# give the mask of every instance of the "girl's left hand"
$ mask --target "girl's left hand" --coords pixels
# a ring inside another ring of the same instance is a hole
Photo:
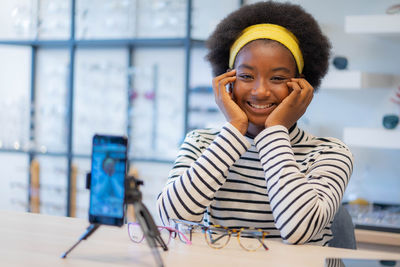
[[[303,78],[292,78],[291,81],[287,82],[287,85],[292,91],[275,109],[268,117],[265,122],[265,127],[267,128],[276,125],[283,125],[288,129],[296,123],[305,112],[311,101],[313,97],[314,92],[314,88]]]

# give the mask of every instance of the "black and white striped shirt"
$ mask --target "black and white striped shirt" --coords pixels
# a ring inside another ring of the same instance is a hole
[[[289,131],[283,126],[274,126],[266,129],[253,139],[242,135],[231,123],[226,123],[221,130],[194,130],[187,135],[165,185],[157,200],[158,211],[163,223],[168,224],[170,219],[180,219],[199,222],[203,220],[207,224],[215,224],[231,227],[257,227],[270,232],[269,238],[282,239],[285,243],[296,244],[306,243],[326,246],[332,237],[330,226],[339,205],[352,172],[353,162],[351,151],[340,140],[333,138],[317,138],[294,126]]]

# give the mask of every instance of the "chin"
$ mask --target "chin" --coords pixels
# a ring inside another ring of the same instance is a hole
[[[263,120],[250,120],[249,122],[249,126],[253,127],[254,128],[264,129],[265,128],[265,124],[266,118]]]

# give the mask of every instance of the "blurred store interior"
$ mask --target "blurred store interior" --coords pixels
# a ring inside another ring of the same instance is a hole
[[[181,142],[188,131],[196,128],[217,127],[225,122],[213,98],[210,67],[204,59],[206,54],[205,41],[216,25],[223,17],[240,6],[257,1],[221,0],[2,0],[0,6],[0,170],[0,209],[36,212],[52,215],[88,218],[89,191],[85,188],[86,174],[90,169],[91,141],[95,133],[129,136],[129,160],[132,168],[145,183],[142,187],[143,199],[157,221],[155,200],[165,182]],[[400,126],[383,124],[385,115],[400,116],[400,97],[395,95],[400,91],[400,12],[388,9],[400,2],[395,0],[372,1],[358,0],[319,1],[315,0],[290,1],[300,4],[318,20],[322,29],[332,42],[332,57],[329,71],[306,114],[298,122],[301,127],[316,135],[338,137],[350,146],[355,158],[354,172],[344,198],[357,227],[397,237],[380,245],[400,246]]]

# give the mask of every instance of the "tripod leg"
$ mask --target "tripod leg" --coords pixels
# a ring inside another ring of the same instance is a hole
[[[147,241],[152,252],[156,260],[158,266],[164,266],[162,259],[159,252],[157,248],[157,242],[163,247],[164,251],[168,250],[168,247],[162,239],[158,229],[154,221],[149,212],[143,203],[139,202],[134,203],[135,216],[141,228],[146,240]]]
[[[136,203],[135,206],[135,213],[143,230],[144,225],[148,231],[148,235],[150,235],[154,241],[159,243],[159,245],[163,248],[164,252],[168,250],[168,248],[161,236],[157,226],[154,221],[151,215],[146,207],[143,203]]]
[[[66,258],[69,253],[83,240],[87,239],[91,234],[97,230],[100,225],[98,224],[91,224],[81,236],[77,242],[68,250],[61,255],[60,257],[62,258]]]

